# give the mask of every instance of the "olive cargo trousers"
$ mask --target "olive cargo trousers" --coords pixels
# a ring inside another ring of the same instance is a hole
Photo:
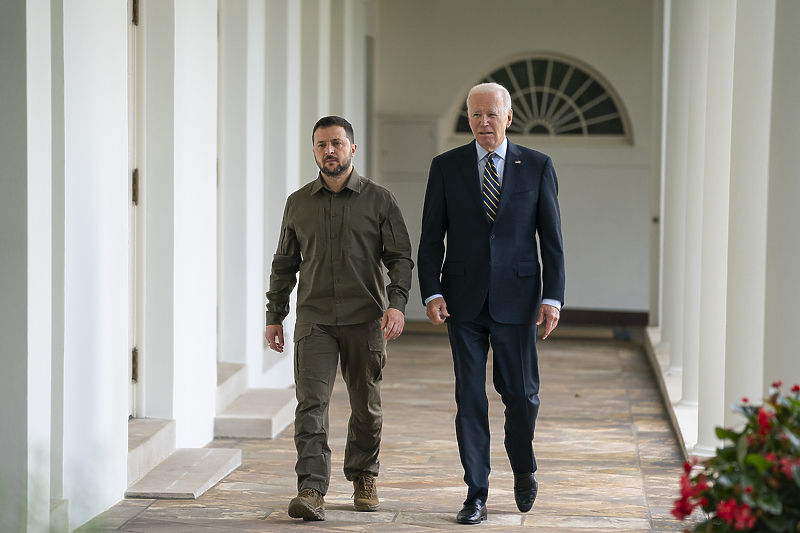
[[[295,345],[294,368],[297,401],[294,438],[297,452],[296,472],[298,477],[298,489],[313,488],[326,495],[331,473],[331,450],[328,443],[329,429],[329,406],[340,359],[343,378],[348,391],[351,410],[344,456],[344,476],[351,481],[363,472],[377,476],[379,468],[379,453],[382,425],[380,390],[382,371],[386,361],[385,341],[381,328],[381,318],[367,323],[341,326],[330,326],[298,322],[295,327]]]

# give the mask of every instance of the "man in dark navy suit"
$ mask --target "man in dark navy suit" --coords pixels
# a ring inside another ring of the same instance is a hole
[[[516,505],[522,513],[529,511],[537,495],[536,466],[532,442],[539,405],[539,378],[536,346],[537,326],[544,324],[544,339],[557,326],[564,297],[565,279],[557,180],[551,159],[543,154],[511,143],[504,134],[513,119],[509,92],[499,84],[487,83],[474,86],[467,97],[469,120],[475,141],[435,157],[431,164],[424,205],[418,261],[419,287],[432,324],[447,323],[454,364],[457,406],[456,433],[468,491],[462,510],[456,515],[459,523],[476,524],[485,519],[490,467],[490,433],[485,385],[488,350],[493,347],[493,382],[505,406],[505,446],[513,472]]]

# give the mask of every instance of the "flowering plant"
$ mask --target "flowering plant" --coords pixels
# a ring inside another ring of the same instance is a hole
[[[782,381],[777,381],[772,384],[769,398],[760,406],[752,405],[747,398],[733,408],[747,420],[742,431],[716,428],[717,437],[727,443],[701,467],[693,468],[694,464],[686,463],[680,483],[681,497],[675,501],[672,515],[683,521],[699,506],[705,513],[705,519],[698,522],[691,531],[717,533],[740,531],[763,532],[800,532],[800,385],[794,385],[789,396],[781,393]]]

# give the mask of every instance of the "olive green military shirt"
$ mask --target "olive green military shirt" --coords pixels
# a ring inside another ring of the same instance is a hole
[[[338,193],[332,193],[321,176],[290,195],[286,203],[277,251],[273,258],[267,307],[267,325],[280,325],[289,311],[289,298],[299,276],[297,303],[297,320],[303,322],[327,325],[346,325],[367,322],[382,316],[387,305],[404,313],[412,280],[411,244],[403,218],[394,196],[389,190],[361,176],[353,169],[346,183]],[[385,288],[382,264],[388,269],[390,283]]]

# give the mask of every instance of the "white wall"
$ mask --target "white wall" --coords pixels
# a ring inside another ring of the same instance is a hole
[[[128,319],[127,248],[128,244],[127,107],[127,3],[123,0],[80,0],[64,5],[65,161],[65,291],[64,444],[65,497],[70,503],[70,526],[76,527],[121,499],[126,485],[127,430],[127,337]]]
[[[552,156],[559,179],[567,276],[566,305],[577,308],[647,311],[650,305],[650,235],[654,205],[651,201],[655,160],[652,140],[653,102],[653,4],[636,0],[581,1],[507,0],[493,2],[490,9],[498,15],[492,19],[475,13],[486,13],[486,3],[477,1],[373,0],[378,25],[369,30],[376,35],[376,114],[394,117],[428,117],[439,121],[438,153],[467,141],[452,136],[453,116],[472,84],[510,58],[532,52],[555,52],[576,58],[599,72],[617,90],[631,118],[634,145],[561,145],[556,141],[522,142]],[[420,220],[406,220],[416,247]],[[416,193],[420,204],[424,198],[424,182]]]

